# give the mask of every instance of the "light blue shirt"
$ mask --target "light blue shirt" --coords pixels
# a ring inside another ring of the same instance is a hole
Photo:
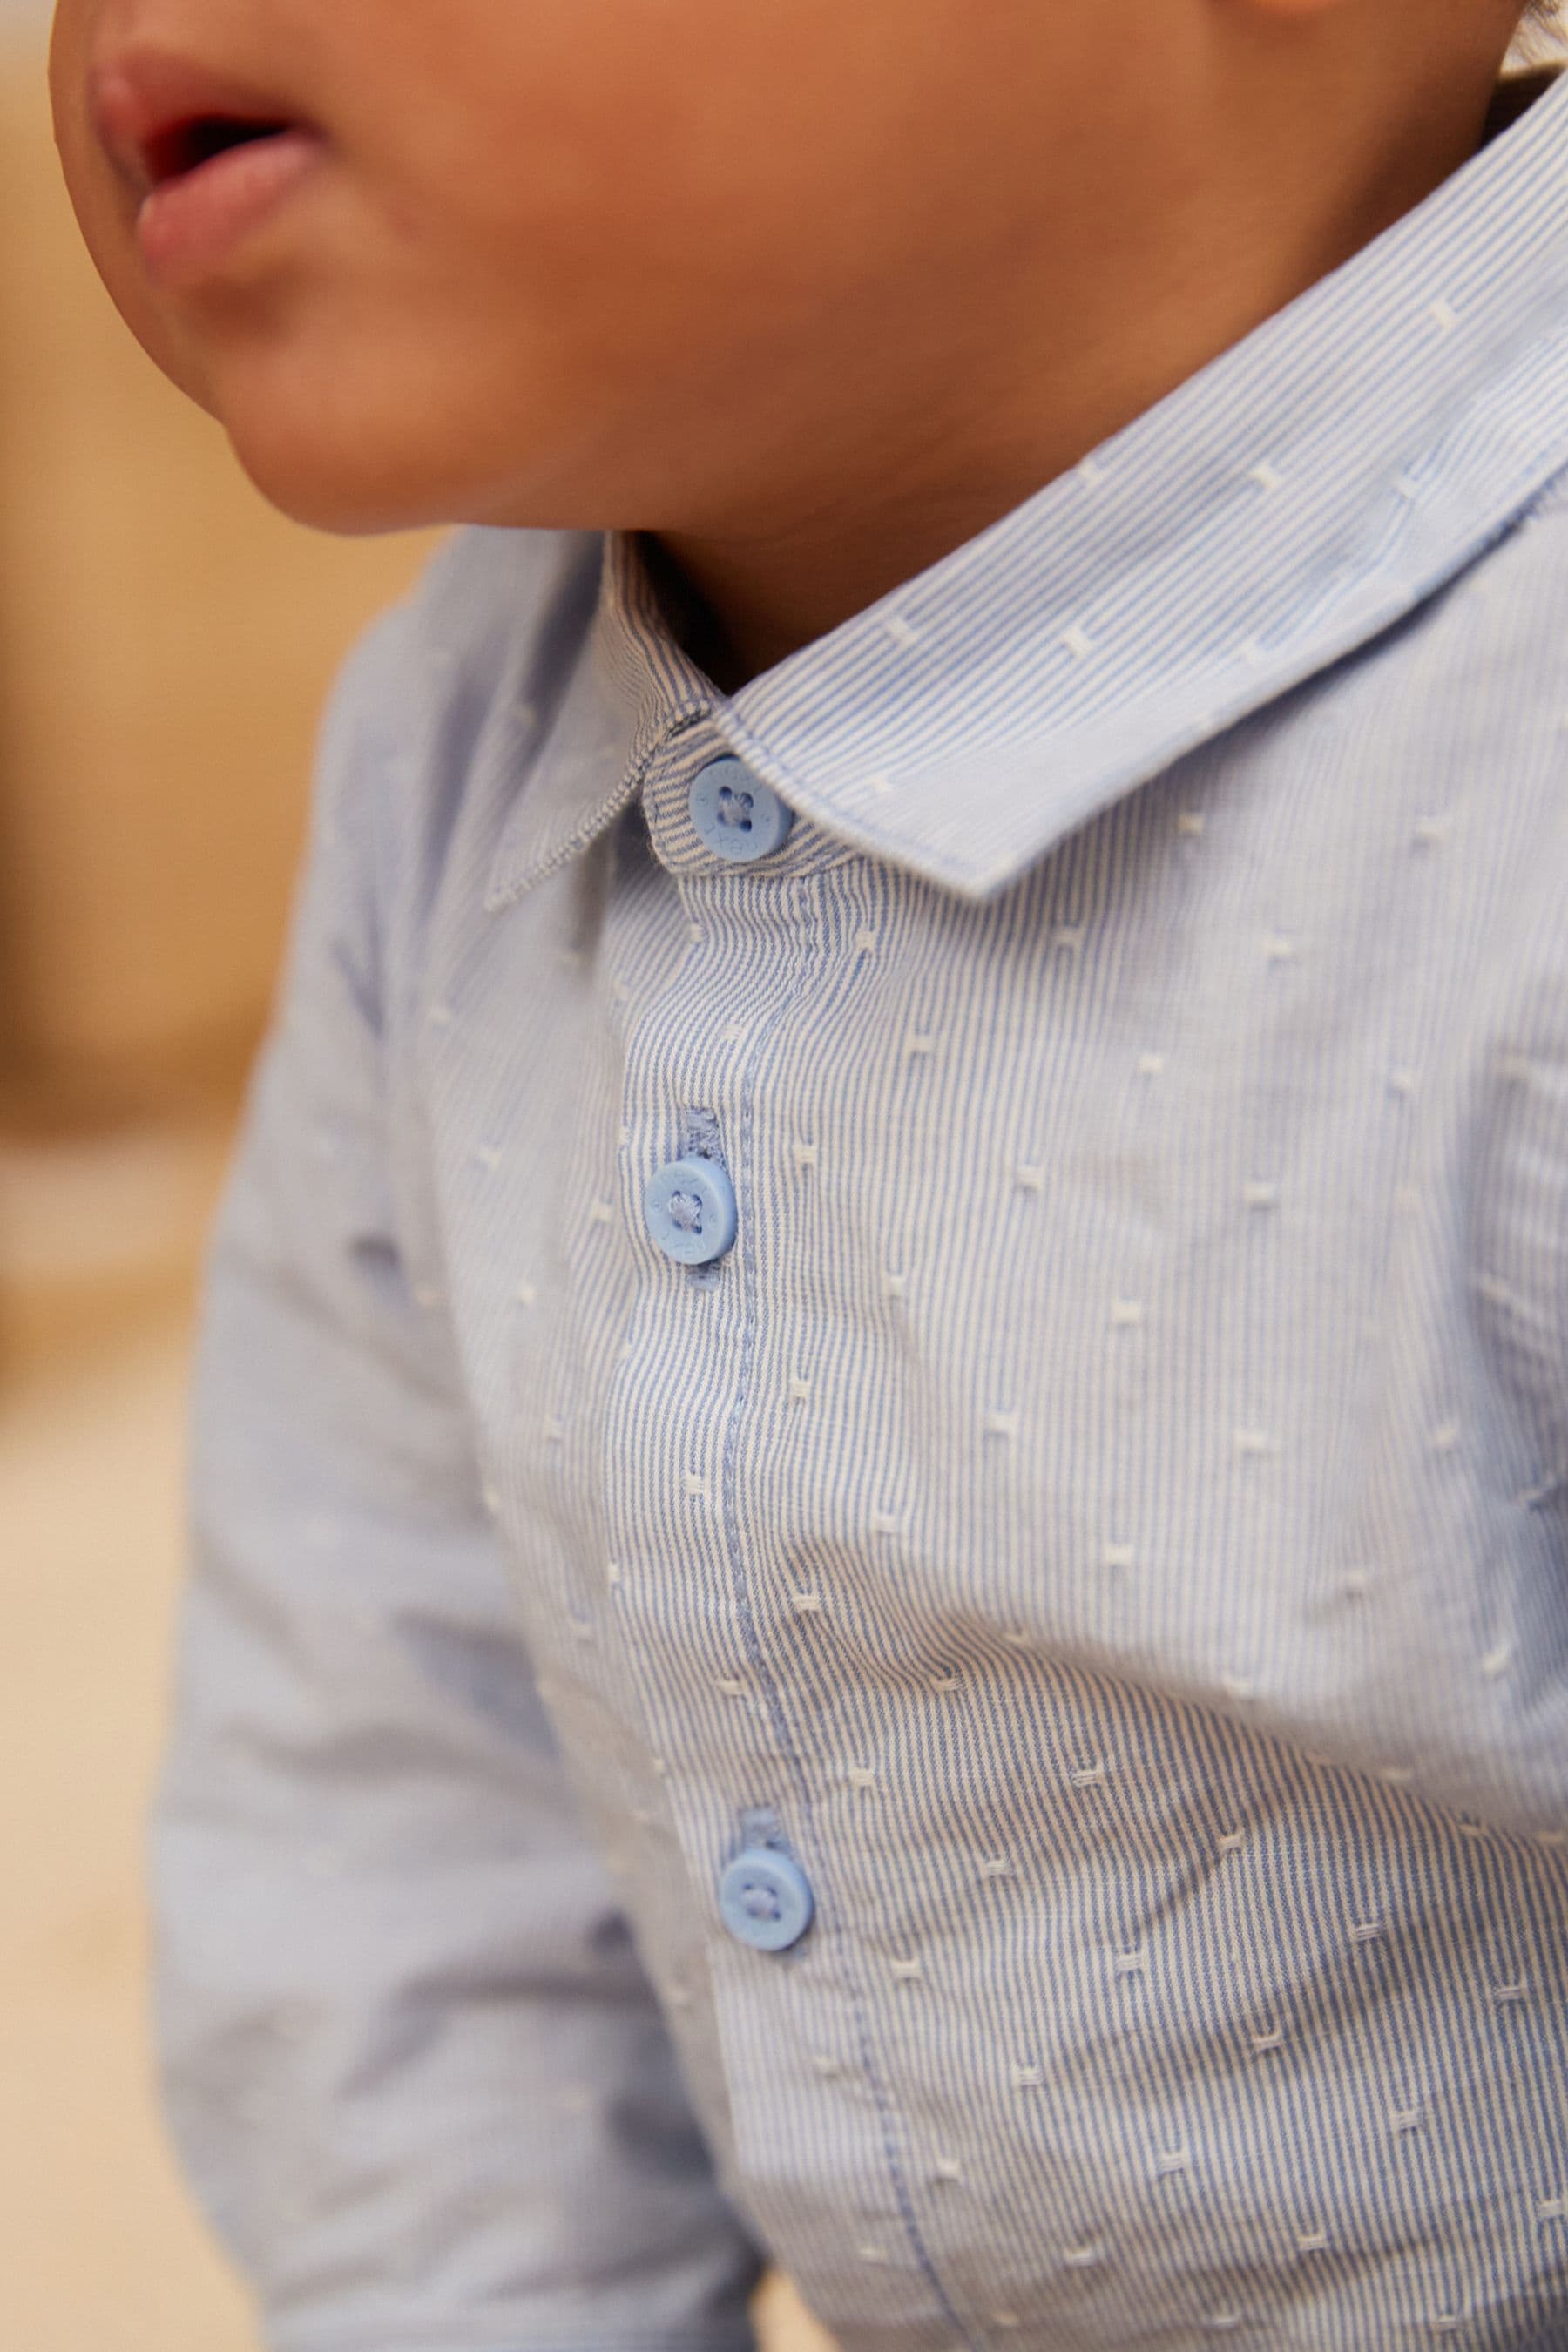
[[[194,2179],[262,2294],[279,2352],[738,2352],[760,2251],[782,2262],[849,2352],[1205,2352],[1214,2342],[1330,2352],[1568,2343],[1568,85],[1561,82],[1415,213],[1017,512],[729,698],[680,650],[630,537],[467,530],[352,658],[323,724],[316,832],[286,986],[213,1249],[195,1406],[193,1583],[158,1848],[166,2079]]]

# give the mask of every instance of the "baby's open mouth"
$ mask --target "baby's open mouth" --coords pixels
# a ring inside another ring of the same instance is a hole
[[[151,131],[140,144],[144,193],[138,207],[134,232],[144,266],[161,286],[194,286],[226,268],[240,246],[313,176],[326,149],[321,135],[294,120],[205,111],[178,118]]]
[[[295,110],[282,87],[249,84],[202,61],[159,50],[135,49],[104,57],[89,72],[88,97],[93,130],[136,210],[133,233],[148,273],[163,288],[193,288],[227,268],[240,246],[314,179],[329,148],[325,135]]]
[[[299,126],[281,120],[254,121],[222,115],[205,115],[173,124],[145,140],[142,149],[142,163],[149,181],[154,188],[189,173],[217,156],[237,147],[283,135]]]
[[[162,51],[134,50],[105,58],[89,74],[89,108],[100,142],[129,187],[142,196],[189,177],[233,151],[308,134],[308,126],[279,90],[249,86],[200,62]]]

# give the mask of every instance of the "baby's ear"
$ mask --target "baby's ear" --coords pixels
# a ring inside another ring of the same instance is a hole
[[[58,0],[53,23],[48,73],[55,139],[68,193],[89,255],[115,306],[149,357],[186,395],[210,414],[216,413],[200,362],[153,306],[138,268],[132,233],[135,202],[101,148],[92,130],[88,103],[88,62],[92,18],[86,0]]]

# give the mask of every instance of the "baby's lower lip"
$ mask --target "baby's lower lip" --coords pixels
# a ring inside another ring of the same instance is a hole
[[[136,220],[136,237],[145,269],[155,285],[169,289],[193,286],[218,272],[248,234],[292,194],[321,159],[325,143],[317,132],[296,126],[227,149],[153,189],[142,201]]]

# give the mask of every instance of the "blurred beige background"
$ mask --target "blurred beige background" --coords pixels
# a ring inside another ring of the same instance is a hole
[[[178,1580],[183,1390],[195,1258],[272,982],[301,826],[317,716],[331,673],[364,621],[408,583],[431,541],[337,542],[298,530],[265,509],[237,472],[219,434],[162,383],[110,312],[78,243],[56,173],[43,107],[42,0],[0,0],[0,2342],[21,2352],[258,2352],[244,2299],[184,2199],[157,2124],[145,2050],[142,1825],[158,1746],[172,1604]],[[824,2341],[776,2290],[765,2318],[772,2352],[819,2352]]]
[[[247,2303],[184,2199],[157,2120],[145,2042],[142,1828],[159,1743],[179,1560],[184,1387],[195,1265],[248,1062],[265,1017],[301,831],[317,717],[331,672],[365,620],[408,584],[434,540],[331,541],[286,524],[249,490],[216,429],[163,384],[113,315],[76,240],[44,113],[42,6],[0,0],[0,2343],[22,2352],[258,2352]],[[764,2320],[774,2352],[822,2343],[775,2287]]]

